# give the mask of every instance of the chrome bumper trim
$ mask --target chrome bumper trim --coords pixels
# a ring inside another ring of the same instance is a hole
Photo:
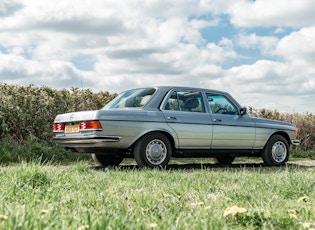
[[[95,144],[105,142],[117,142],[122,138],[119,136],[113,136],[95,135],[88,135],[84,136],[57,136],[53,137],[53,141],[60,144],[64,143],[73,144]]]
[[[295,140],[291,140],[291,144],[297,146],[300,144],[300,140],[294,139]]]

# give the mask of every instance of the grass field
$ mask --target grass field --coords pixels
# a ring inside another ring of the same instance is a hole
[[[315,181],[314,177],[315,169],[314,160],[302,165],[294,162],[280,168],[264,167],[259,163],[236,163],[231,167],[220,167],[209,162],[182,163],[175,161],[166,169],[139,169],[129,161],[124,162],[123,166],[116,168],[96,168],[91,166],[91,162],[84,161],[71,164],[66,166],[53,164],[28,163],[12,164],[0,167],[0,229],[153,229],[315,229]]]

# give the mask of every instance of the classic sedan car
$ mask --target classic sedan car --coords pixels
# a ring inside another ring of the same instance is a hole
[[[289,159],[290,145],[299,145],[298,131],[295,125],[279,121],[250,117],[247,113],[246,108],[242,108],[229,93],[207,89],[187,87],[172,87],[162,86],[133,89],[121,93],[104,107],[100,110],[75,112],[57,115],[54,121],[53,128],[54,136],[53,140],[65,148],[84,153],[91,153],[96,164],[105,166],[110,165],[119,165],[125,157],[133,157],[140,167],[162,167],[168,164],[172,157],[213,157],[217,163],[226,164],[231,164],[236,157],[245,156],[262,157],[264,164],[270,166],[280,166],[285,164]]]

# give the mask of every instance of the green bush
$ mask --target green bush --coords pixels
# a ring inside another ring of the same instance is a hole
[[[309,150],[305,151],[307,150],[297,149],[293,149],[293,151],[291,151],[291,156],[295,158],[305,158],[315,160],[315,149]]]
[[[77,87],[70,90],[63,89],[59,90],[52,89],[45,86],[41,87],[36,87],[32,85],[26,86],[17,86],[4,84],[0,84],[0,140],[8,137],[22,144],[28,137],[39,141],[50,142],[53,135],[52,130],[52,126],[55,116],[60,113],[83,110],[94,110],[102,107],[116,95],[105,92],[94,93],[90,90],[79,90]]]

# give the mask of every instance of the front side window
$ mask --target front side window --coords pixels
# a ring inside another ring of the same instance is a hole
[[[205,112],[204,102],[203,101],[201,92],[191,91],[174,91],[169,98],[166,104],[164,109],[167,110],[179,111],[194,112]]]
[[[209,94],[207,92],[207,97],[208,103],[212,112],[212,113],[219,114],[235,115],[238,114],[238,110],[236,106],[231,103],[225,96],[221,95],[217,95]]]
[[[144,88],[140,89],[136,89],[123,92],[105,106],[102,108],[105,109],[121,108],[136,107],[143,107],[150,99],[156,90],[155,88]]]

